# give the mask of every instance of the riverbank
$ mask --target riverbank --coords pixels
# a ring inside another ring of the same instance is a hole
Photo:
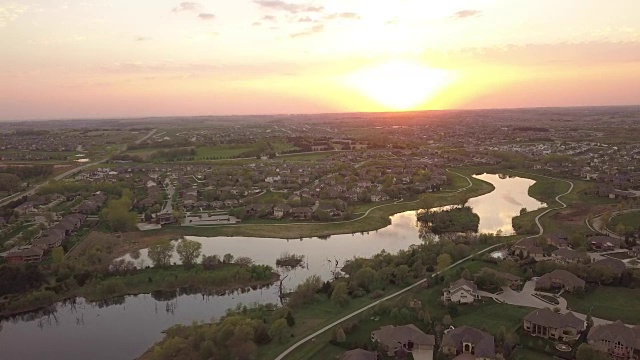
[[[11,297],[1,302],[2,308],[0,312],[0,317],[7,317],[31,311],[36,311],[73,298],[81,297],[91,302],[97,302],[124,296],[175,291],[180,288],[187,288],[192,292],[218,294],[248,288],[257,288],[273,284],[279,279],[279,275],[268,266],[258,265],[247,266],[235,264],[221,264],[218,268],[211,270],[204,269],[199,265],[189,268],[179,265],[170,266],[165,268],[151,268],[139,270],[131,270],[123,274],[105,277],[99,276],[89,281],[82,286],[77,286],[62,290],[63,286],[68,286],[68,281],[73,280],[71,275],[64,279],[59,272],[55,280],[62,280],[57,284],[49,286],[43,290],[39,290]]]

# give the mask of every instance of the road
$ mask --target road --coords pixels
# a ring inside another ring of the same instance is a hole
[[[141,144],[140,143],[146,140],[152,136],[157,132],[157,129],[154,129],[144,137],[134,142],[137,144]]]
[[[599,214],[590,219],[587,217],[585,220],[587,227],[592,231],[596,233],[603,234],[619,239],[624,240],[624,237],[616,234],[607,228],[607,223],[614,217],[618,215],[639,211],[640,209],[625,209],[627,210],[616,211],[612,211],[610,219],[605,219],[603,218],[606,213]]]
[[[24,196],[30,196],[36,193],[36,191],[51,181],[59,181],[64,179],[81,171],[91,167],[97,165],[101,164],[109,160],[109,156],[98,161],[86,164],[79,167],[74,168],[56,176],[52,179],[46,181],[38,185],[33,188],[20,193],[16,194],[4,199],[0,202],[0,206],[3,206],[16,199],[20,198]],[[139,143],[153,135],[158,129],[154,129],[148,134],[143,138],[135,142]],[[122,150],[118,151],[121,152]]]
[[[387,300],[391,299],[408,291],[425,282],[427,279],[425,278],[408,287],[366,306],[330,324],[297,342],[278,356],[275,360],[281,360],[300,346],[352,317],[361,313]],[[560,198],[570,193],[574,189],[574,184],[567,180],[544,176],[544,177],[569,183],[570,187],[568,191],[559,195],[555,199],[562,206],[554,208],[550,208],[538,215],[534,220],[539,228],[539,234],[526,237],[531,238],[543,235],[545,230],[539,220],[543,216],[548,213],[555,210],[566,208],[567,204],[563,202]],[[473,254],[452,264],[448,267],[439,272],[432,274],[432,278],[461,264],[475,256],[504,245],[505,244],[496,244]],[[455,192],[462,191],[472,186],[472,182],[467,176],[457,173],[455,173],[466,178],[470,184],[466,187]],[[533,176],[538,174],[529,174]]]

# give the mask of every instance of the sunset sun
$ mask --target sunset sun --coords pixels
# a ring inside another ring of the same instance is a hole
[[[399,61],[382,64],[361,70],[348,77],[349,85],[379,104],[389,110],[409,110],[416,109],[430,100],[452,81],[452,74],[442,69],[435,69],[419,63]]]

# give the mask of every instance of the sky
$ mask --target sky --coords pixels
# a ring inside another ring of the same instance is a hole
[[[248,114],[311,113],[362,111],[395,111],[463,108],[486,108],[640,104],[640,1],[636,0],[392,0],[205,0],[184,2],[173,0],[91,0],[73,1],[51,0],[0,0],[0,120]]]

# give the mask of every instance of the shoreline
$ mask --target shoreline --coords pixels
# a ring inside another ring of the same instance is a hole
[[[96,296],[94,292],[99,285],[94,285],[84,286],[73,290],[66,294],[62,294],[46,303],[31,304],[13,309],[5,309],[0,312],[0,322],[7,321],[20,316],[41,311],[56,305],[67,302],[73,299],[82,298],[91,303],[95,303],[123,297],[134,296],[149,294],[156,291],[176,291],[182,288],[187,288],[198,289],[198,293],[215,292],[231,292],[243,289],[257,287],[257,288],[270,286],[276,283],[281,276],[275,272],[271,272],[269,279],[263,280],[255,280],[242,284],[234,284],[215,286],[204,286],[193,284],[187,284],[179,286],[164,286],[160,284],[152,290],[145,288],[136,290],[130,289],[105,296]],[[135,274],[114,276],[112,279],[107,278],[100,283],[113,281],[113,278],[123,278],[137,276],[149,276],[147,268]],[[160,269],[162,272],[166,270],[175,272],[186,271],[180,265],[180,269]],[[57,312],[54,308],[53,313]],[[208,270],[214,272],[217,270]]]

